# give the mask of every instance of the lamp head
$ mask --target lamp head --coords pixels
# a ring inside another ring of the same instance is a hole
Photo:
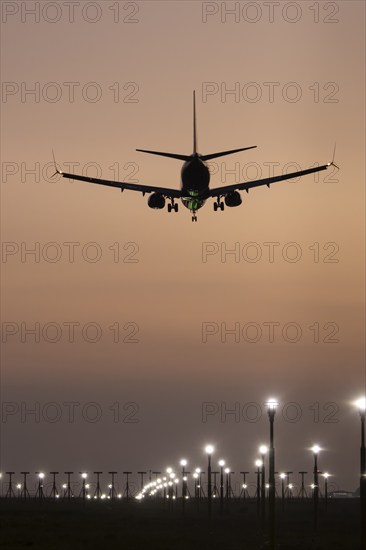
[[[219,463],[220,468],[221,467],[225,466],[225,461],[223,460],[219,460],[218,465]]]
[[[277,408],[279,404],[277,400],[273,398],[270,398],[266,403],[268,412],[271,413],[275,413],[276,409]]]
[[[205,452],[209,455],[210,455],[214,452],[214,448],[213,446],[209,444],[210,445],[206,445],[205,450]]]
[[[261,455],[263,455],[267,453],[268,451],[268,447],[266,445],[262,445],[259,447],[259,451]]]
[[[365,413],[366,409],[366,397],[362,397],[360,398],[354,402],[354,404],[359,410],[360,414],[361,414]]]
[[[186,459],[182,459],[180,462],[180,464],[183,468],[184,467],[187,465],[187,461]]]
[[[317,445],[313,445],[313,448],[312,446],[311,450],[316,456],[321,450],[320,446],[316,444]]]

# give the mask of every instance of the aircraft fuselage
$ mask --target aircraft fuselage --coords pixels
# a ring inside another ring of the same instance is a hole
[[[181,201],[185,207],[194,212],[203,206],[205,202],[205,198],[209,189],[210,175],[208,166],[200,157],[197,153],[191,154],[191,160],[186,161],[183,165],[181,172],[181,182],[182,196]]]

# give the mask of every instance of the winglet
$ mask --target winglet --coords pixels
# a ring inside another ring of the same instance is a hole
[[[55,158],[54,150],[52,148],[53,162],[54,160],[55,173],[51,176],[53,177],[57,174],[58,174],[62,175],[62,171],[57,167],[57,164]]]
[[[335,158],[336,148],[336,143],[335,141],[334,147],[332,160],[329,164],[328,162],[328,166],[333,166],[339,170],[340,169],[338,165],[334,162]]]

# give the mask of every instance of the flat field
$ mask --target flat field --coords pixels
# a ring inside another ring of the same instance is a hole
[[[46,499],[42,502],[34,500],[0,499],[0,548],[8,550],[24,549],[51,550],[113,549],[126,550],[144,549],[149,550],[209,550],[213,549],[228,550],[256,550],[269,548],[268,531],[268,520],[263,530],[254,498],[245,502],[232,499],[226,506],[221,517],[217,500],[213,502],[212,519],[208,520],[206,502],[202,501],[199,506],[192,500],[186,502],[184,517],[180,500],[169,502],[160,500],[139,502],[135,501],[88,501],[84,504],[80,499],[50,501]],[[276,548],[283,550],[295,549],[300,550],[359,550],[360,519],[358,499],[344,499],[330,500],[325,510],[324,501],[320,502],[318,528],[315,533],[313,526],[313,510],[311,500],[291,499],[282,511],[281,502],[277,501],[276,520]]]

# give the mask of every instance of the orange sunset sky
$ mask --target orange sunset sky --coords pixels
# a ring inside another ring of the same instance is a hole
[[[210,440],[235,471],[252,470],[259,443],[267,441],[268,423],[263,402],[272,395],[281,402],[276,421],[276,468],[296,471],[311,468],[311,454],[306,449],[316,442],[324,448],[320,469],[332,471],[337,487],[356,489],[358,472],[359,418],[350,402],[365,393],[365,311],[364,307],[365,257],[365,4],[358,1],[316,2],[228,2],[166,1],[104,2],[40,2],[2,2],[1,73],[2,259],[1,470],[123,470],[160,469],[186,456],[192,466],[204,463],[203,446]],[[148,209],[146,195],[53,177],[52,148],[61,169],[101,177],[179,188],[181,161],[137,153],[136,147],[187,154],[192,153],[192,89],[197,95],[198,151],[203,154],[254,145],[258,148],[212,161],[212,187],[267,176],[271,165],[277,175],[291,162],[302,169],[332,161],[334,142],[339,173],[333,170],[242,193],[242,206],[215,213],[209,199],[194,225],[182,204],[177,214]],[[239,338],[222,332],[236,326]],[[257,423],[247,416],[261,409]],[[74,404],[74,418],[70,420],[70,402]],[[214,413],[205,416],[209,402]],[[230,408],[240,415],[224,415]],[[268,326],[276,327],[271,339]]]

